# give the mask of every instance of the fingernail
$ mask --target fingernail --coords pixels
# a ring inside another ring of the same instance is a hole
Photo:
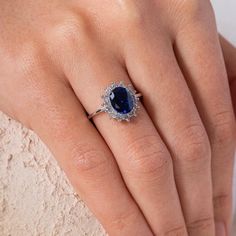
[[[215,226],[216,230],[216,236],[226,236],[226,232],[225,225],[223,222],[216,222]]]

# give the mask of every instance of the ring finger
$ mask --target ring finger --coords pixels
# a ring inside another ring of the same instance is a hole
[[[107,114],[102,114],[94,118],[95,124],[115,156],[126,184],[131,193],[143,212],[153,231],[157,235],[171,233],[175,234],[186,235],[186,230],[178,195],[176,188],[174,179],[172,161],[169,153],[143,106],[142,105],[137,118],[128,123],[124,122],[118,122],[110,119]],[[126,84],[131,83],[124,69],[114,60],[108,59],[100,50],[92,50],[87,53],[86,61],[80,61],[78,68],[71,70],[67,70],[67,75],[78,97],[88,112],[90,113],[100,106],[99,98],[103,89],[112,82],[123,80]],[[80,78],[77,80],[77,75],[74,71],[80,71]]]

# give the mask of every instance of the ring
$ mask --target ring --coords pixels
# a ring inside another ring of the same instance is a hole
[[[103,112],[107,113],[111,116],[110,117],[115,119],[119,121],[130,121],[131,118],[137,116],[137,110],[141,107],[139,107],[138,103],[143,94],[137,92],[132,86],[131,84],[130,84],[126,86],[122,81],[117,83],[114,82],[109,86],[105,89],[104,93],[102,96],[103,102],[100,108],[96,111],[88,115],[88,119],[90,119],[99,114]]]

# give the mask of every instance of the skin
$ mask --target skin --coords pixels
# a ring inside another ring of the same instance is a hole
[[[236,113],[236,47],[234,46],[224,38],[225,37],[220,36],[220,42],[222,47],[227,71],[231,93],[232,100],[235,113]]]
[[[232,175],[235,145],[235,120],[229,86],[235,91],[234,75],[236,67],[230,58],[236,58],[235,49],[222,39],[229,75],[232,79],[229,83],[217,32],[213,11],[209,2],[205,0],[191,0],[187,1],[169,0],[136,1],[132,0],[75,1],[71,0],[36,1],[32,0],[9,0],[0,2],[0,109],[29,128],[35,131],[47,145],[68,177],[77,192],[104,226],[109,235],[120,236],[182,235],[199,236],[229,235],[232,204]],[[95,117],[92,122],[87,119],[87,114],[99,108],[101,91],[112,82],[122,81],[132,84],[143,96],[142,104],[137,117],[129,123],[112,120],[106,113]]]

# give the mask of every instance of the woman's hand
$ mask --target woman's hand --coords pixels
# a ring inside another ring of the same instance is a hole
[[[79,194],[102,223],[110,235],[129,236],[170,235],[215,236],[215,225],[218,235],[228,235],[231,217],[231,201],[232,175],[235,144],[235,123],[227,77],[216,28],[212,9],[208,0],[152,0],[148,1],[132,0],[75,1],[71,0],[36,1],[32,0],[9,0],[0,2],[0,109],[35,131],[49,147]],[[94,125],[88,120],[86,112],[90,113],[99,108],[101,91],[112,82],[121,81],[132,83],[144,97],[138,116],[129,123],[110,120],[107,114],[102,114],[94,118]]]

